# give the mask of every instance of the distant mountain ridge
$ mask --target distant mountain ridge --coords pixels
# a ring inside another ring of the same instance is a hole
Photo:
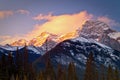
[[[100,21],[94,20],[90,20],[88,21],[87,21],[83,24],[82,29],[83,30],[79,30],[79,29],[75,31],[65,34],[60,36],[46,32],[41,33],[40,35],[36,37],[29,41],[27,41],[23,39],[16,41],[13,43],[9,45],[16,46],[21,46],[25,45],[25,43],[28,45],[32,45],[41,47],[41,46],[45,44],[46,40],[50,40],[47,42],[50,44],[54,44],[50,46],[52,48],[58,43],[63,41],[67,39],[71,39],[77,37],[79,35],[80,37],[84,37],[85,38],[90,39],[90,38],[95,40],[108,46],[119,51],[120,51],[120,32],[118,32],[110,28],[110,26],[109,26],[105,23]]]
[[[102,64],[107,67],[110,65],[113,67],[115,67],[119,68],[120,64],[119,61],[120,63],[120,52],[109,47],[96,41],[92,39],[86,39],[82,37],[78,37],[78,38],[66,40],[62,42],[61,42],[52,49],[45,54],[41,57],[40,57],[34,62],[34,66],[36,69],[40,69],[42,64],[42,66],[45,65],[46,59],[45,61],[46,57],[49,57],[51,60],[53,65],[56,66],[60,63],[61,64],[65,66],[69,66],[67,65],[71,62],[75,62],[73,63],[77,66],[76,67],[84,69],[86,64],[87,58],[89,54],[90,53],[92,52],[94,56],[95,62],[98,67]]]
[[[16,56],[15,58],[17,49],[17,47],[20,54],[24,54],[24,48],[26,47],[22,46],[17,46],[19,47],[15,46],[6,45],[4,46],[0,46],[0,57],[1,59],[1,55],[4,54],[7,56],[10,52],[14,58],[15,60]],[[27,46],[28,53],[29,57],[29,61],[32,62],[33,62],[38,58],[43,55],[44,51],[43,49],[38,47],[32,46]]]

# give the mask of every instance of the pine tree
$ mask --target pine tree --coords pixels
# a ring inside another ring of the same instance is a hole
[[[62,80],[67,80],[67,73],[65,69],[63,69],[63,74],[62,72],[63,76],[62,74]]]
[[[8,55],[7,65],[8,69],[9,76],[13,76],[11,75],[15,73],[15,66],[13,58],[11,51]]]
[[[119,80],[119,72],[117,68],[115,68],[114,73],[114,79],[112,80]]]
[[[28,71],[29,62],[28,59],[28,53],[27,46],[25,44],[24,51],[24,57],[23,55],[24,59],[24,72],[27,73]]]
[[[22,80],[28,80],[26,75],[24,75],[24,79]]]
[[[76,73],[75,66],[73,62],[70,62],[69,66],[68,67],[68,80],[78,80],[77,74]]]
[[[84,80],[98,80],[97,76],[99,75],[96,75],[96,70],[97,72],[95,65],[93,55],[93,53],[90,53],[87,60],[86,65],[85,75],[84,76]]]
[[[48,57],[47,64],[46,62],[45,74],[44,73],[46,80],[56,80],[56,77],[54,69],[51,63],[51,61]]]
[[[58,65],[57,76],[57,80],[66,80],[66,69],[65,71],[59,63]]]
[[[19,51],[17,46],[16,55],[16,61],[15,59],[16,68],[19,69],[20,65],[20,56]]]
[[[106,79],[105,76],[105,69],[104,65],[101,65],[100,73],[101,71],[100,76],[100,80],[105,80]]]
[[[10,79],[11,80],[15,80],[15,78],[13,74],[12,75]]]
[[[107,72],[107,80],[113,80],[114,78],[113,74],[113,70],[111,66],[109,65]]]
[[[1,60],[0,71],[0,80],[8,80],[9,78],[8,70],[7,65],[6,55],[4,54],[3,53],[1,58],[0,62]]]
[[[22,74],[23,72],[23,61],[22,54],[19,53],[19,50],[17,46],[16,54],[16,58],[15,62],[16,66],[16,70],[18,74]]]
[[[44,75],[42,71],[41,71],[37,80],[45,80],[43,75]]]
[[[97,69],[95,68],[94,76],[94,80],[99,80],[99,74]]]
[[[28,73],[28,78],[29,80],[33,80],[37,78],[36,77],[35,71],[31,63],[29,66],[28,72],[29,74]]]
[[[19,80],[18,74],[17,73],[16,78],[15,80]]]

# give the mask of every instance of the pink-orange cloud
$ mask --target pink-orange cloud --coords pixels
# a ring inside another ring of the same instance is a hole
[[[52,13],[48,13],[48,15],[40,14],[37,16],[33,17],[34,20],[40,20],[38,21],[43,20],[51,20],[53,17]]]
[[[15,11],[17,12],[17,13],[29,15],[31,13],[27,10],[20,9],[20,10]]]
[[[25,38],[25,36],[21,36],[15,35],[13,36],[15,37],[7,35],[2,35],[4,36],[0,36],[0,44],[5,45],[3,44],[8,44],[13,43],[13,42],[18,40],[21,39]]]
[[[93,16],[92,14],[87,13],[87,11],[83,11],[75,14],[66,14],[55,16],[51,14],[45,15],[43,15],[41,14],[36,17],[33,18],[36,20],[40,20],[47,19],[48,21],[43,24],[39,24],[35,25],[35,27],[33,31],[32,31],[28,34],[27,34],[29,38],[32,38],[36,36],[40,35],[41,32],[47,32],[59,35],[65,34],[73,31],[79,28],[81,29],[84,22],[87,20],[91,19]]]
[[[7,10],[3,11],[0,11],[0,19],[3,19],[14,14],[14,12],[10,10],[7,11]]]
[[[100,21],[104,22],[110,26],[112,27],[115,26],[120,26],[120,23],[119,23],[112,19],[108,17],[104,16],[96,18]]]

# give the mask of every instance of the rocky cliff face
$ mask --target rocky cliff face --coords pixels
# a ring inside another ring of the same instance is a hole
[[[87,21],[83,26],[82,30],[80,31],[79,36],[89,39],[91,38],[108,46],[109,46],[114,49],[120,51],[120,32],[118,32],[114,30],[113,30],[106,24],[102,22],[98,21]]]

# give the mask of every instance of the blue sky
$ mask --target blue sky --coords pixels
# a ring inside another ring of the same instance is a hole
[[[96,17],[103,16],[108,18],[117,24],[118,25],[112,25],[110,26],[116,30],[120,31],[119,23],[120,21],[120,8],[120,0],[0,0],[0,40],[2,43],[2,40],[7,39],[3,37],[6,36],[9,38],[8,39],[11,37],[22,36],[29,33],[34,30],[35,26],[39,24],[39,25],[44,24],[46,20],[34,20],[33,18],[39,15],[40,14],[47,15],[51,13],[52,15],[57,16],[68,14],[76,14],[81,12],[82,11],[87,11],[88,14],[91,14],[95,16]],[[9,37],[7,36],[11,36]]]

